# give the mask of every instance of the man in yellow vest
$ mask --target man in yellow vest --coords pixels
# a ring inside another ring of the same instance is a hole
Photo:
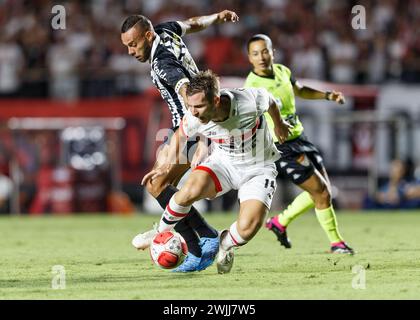
[[[291,248],[291,244],[286,231],[288,225],[297,217],[303,213],[315,207],[315,211],[319,222],[329,238],[332,253],[354,254],[354,250],[348,246],[338,231],[336,216],[332,205],[329,179],[320,154],[316,147],[305,138],[303,126],[296,114],[295,101],[295,95],[305,99],[324,99],[342,104],[344,103],[344,97],[341,92],[330,91],[322,92],[300,84],[292,75],[290,71],[285,65],[273,63],[273,51],[271,38],[263,34],[256,34],[247,42],[248,56],[249,60],[253,67],[246,80],[244,87],[264,87],[277,99],[282,103],[281,116],[293,126],[287,141],[281,144],[276,140],[276,146],[282,153],[282,157],[276,163],[279,173],[287,177],[303,190],[282,213],[268,219],[266,225],[268,229],[274,232],[282,245],[287,248]],[[273,125],[270,116],[265,116],[272,133],[272,137],[276,139],[273,129]]]

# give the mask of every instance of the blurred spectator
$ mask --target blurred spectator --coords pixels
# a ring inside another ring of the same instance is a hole
[[[405,162],[401,160],[397,159],[392,161],[390,168],[390,175],[388,180],[378,191],[373,198],[365,198],[364,209],[407,209],[420,208],[420,184],[412,179],[411,170],[412,172],[412,164],[409,160]]]
[[[148,76],[150,69],[147,64],[137,63],[139,62],[126,53],[126,48],[122,47],[120,40],[114,42],[111,48],[111,54],[108,60],[107,68],[114,76],[116,94],[123,95],[132,94],[138,92],[142,92],[148,89],[152,84]]]
[[[328,1],[322,0],[267,0],[256,2],[241,0],[226,1],[188,0],[167,1],[129,0],[120,1],[106,0],[81,0],[63,1],[62,5],[66,8],[66,30],[53,30],[50,26],[52,1],[0,0],[0,27],[2,31],[0,42],[0,95],[15,96],[40,96],[48,94],[45,83],[48,74],[50,85],[49,95],[56,98],[73,99],[81,97],[111,96],[143,92],[150,84],[147,74],[132,60],[121,52],[122,46],[119,40],[120,26],[125,15],[135,13],[144,14],[157,23],[164,20],[179,19],[227,8],[237,11],[241,20],[240,24],[219,26],[190,39],[192,52],[201,69],[212,68],[222,76],[245,76],[248,70],[242,62],[246,60],[244,45],[249,37],[256,33],[265,33],[270,35],[277,50],[276,58],[293,67],[296,77],[323,79],[344,83],[382,83],[395,80],[410,82],[420,82],[420,13],[418,0],[399,1],[395,0]],[[364,5],[366,12],[366,29],[355,29],[351,28],[352,8],[356,4]]]
[[[7,176],[0,173],[0,214],[4,213],[8,213],[10,211],[9,206],[9,200],[12,192],[13,186],[11,179]]]
[[[420,209],[420,163],[415,170],[414,175],[414,181],[407,187],[406,192],[406,196],[408,200],[416,202],[416,207]]]
[[[291,66],[294,73],[299,75],[299,77],[314,79],[319,79],[321,80],[325,78],[324,73],[324,60],[321,49],[312,41],[308,41],[304,43],[302,48],[296,51],[293,55],[292,62]]]
[[[331,81],[338,83],[351,83],[355,82],[356,78],[356,68],[355,68],[358,55],[358,49],[356,45],[354,40],[349,32],[342,30],[335,41],[331,45],[329,48],[328,53],[330,57],[331,67],[330,74],[331,72]]]
[[[19,91],[21,83],[24,64],[23,54],[21,48],[12,38],[7,36],[2,32],[0,35],[0,97],[16,97]]]
[[[384,36],[378,36],[374,41],[374,48],[369,50],[370,52],[369,59],[367,67],[367,75],[368,77],[364,83],[368,82],[371,83],[382,83],[386,78],[386,71],[387,67],[386,62],[387,57],[386,54],[386,40]]]
[[[415,208],[420,208],[420,180],[418,180],[408,186],[407,187],[405,194],[406,198],[413,204],[412,207]]]
[[[0,144],[0,214],[4,213],[8,213],[10,210],[9,202],[12,192],[13,188],[13,184],[12,180],[8,177],[8,168],[9,164],[6,156],[6,152]]]
[[[57,33],[54,44],[49,49],[47,55],[47,59],[49,74],[49,84],[50,96],[53,98],[59,98],[69,100],[76,99],[79,95],[78,68],[81,61],[80,52],[72,47],[66,40],[65,36],[67,33]]]

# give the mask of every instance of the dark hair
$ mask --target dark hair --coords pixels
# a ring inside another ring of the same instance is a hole
[[[271,39],[266,35],[264,34],[256,34],[249,39],[247,43],[247,49],[249,53],[249,48],[251,43],[253,42],[262,40],[266,42],[267,47],[272,50],[273,48]]]
[[[121,33],[125,33],[126,32],[133,27],[137,25],[141,28],[141,30],[147,31],[153,29],[152,24],[150,20],[146,17],[142,15],[132,15],[128,17],[127,17],[123,23],[121,29]]]
[[[197,93],[205,91],[204,92],[207,100],[210,101],[217,95],[219,94],[219,89],[220,89],[218,76],[211,70],[207,70],[205,71],[201,71],[191,79],[187,86],[186,93],[187,96],[191,96]]]

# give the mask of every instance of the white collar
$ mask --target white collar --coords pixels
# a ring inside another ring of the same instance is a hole
[[[236,114],[236,101],[234,96],[229,90],[225,89],[221,89],[220,92],[220,96],[225,95],[229,97],[231,106],[230,107],[229,118]]]
[[[155,33],[155,38],[152,45],[151,53],[149,58],[149,62],[151,63],[153,59],[154,54],[158,45],[160,41],[161,40],[159,35]]]

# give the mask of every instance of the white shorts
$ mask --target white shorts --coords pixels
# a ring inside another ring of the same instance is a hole
[[[233,189],[238,191],[238,196],[240,203],[249,200],[258,200],[265,204],[268,209],[270,209],[274,193],[276,189],[276,178],[278,173],[276,169],[275,163],[266,162],[245,167],[232,165],[228,160],[213,154],[193,170],[205,170],[211,177],[215,185],[217,193],[215,197],[218,197]]]

